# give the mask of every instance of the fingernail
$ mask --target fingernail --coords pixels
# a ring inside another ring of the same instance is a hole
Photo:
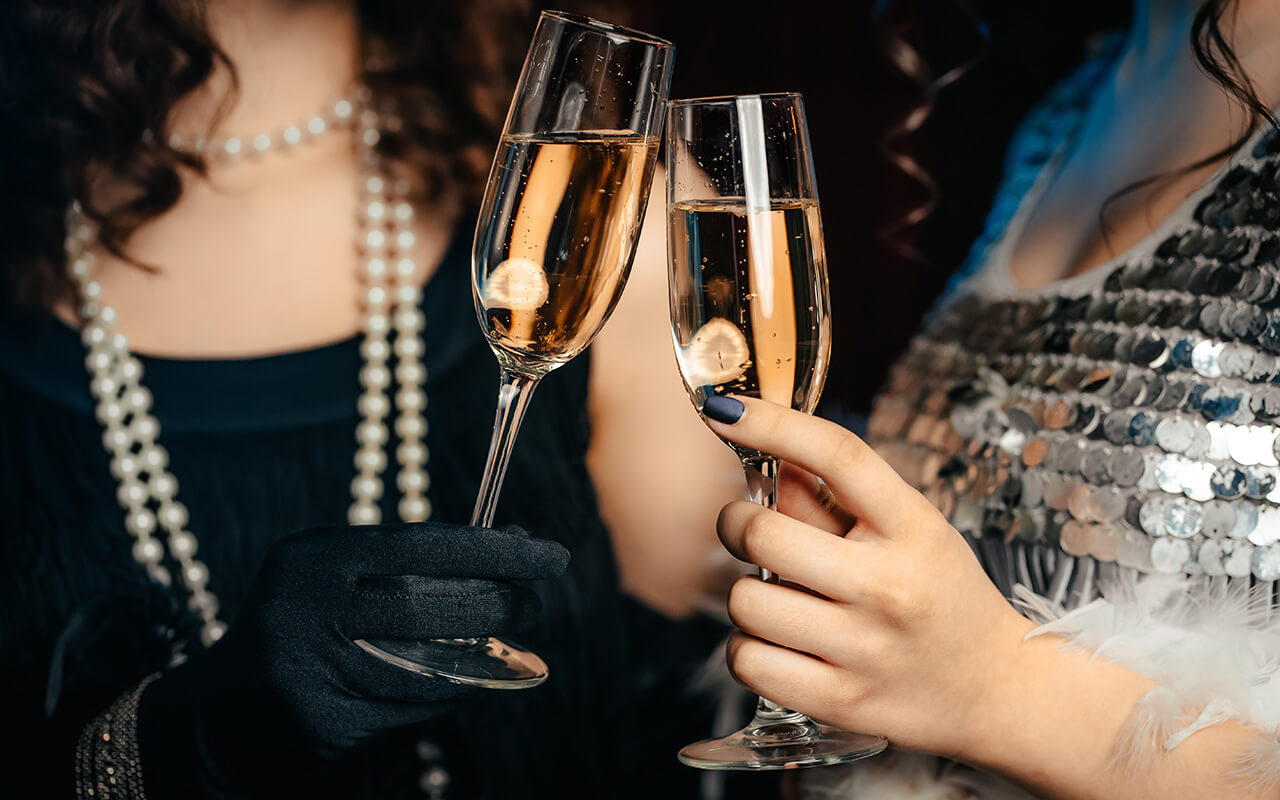
[[[735,398],[719,395],[714,395],[707,398],[704,403],[703,412],[708,418],[724,424],[734,424],[741,418],[745,410],[744,404]]]

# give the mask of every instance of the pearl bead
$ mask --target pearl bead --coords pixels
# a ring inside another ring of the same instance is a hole
[[[151,565],[159,563],[163,556],[163,548],[157,539],[147,537],[137,539],[132,548],[132,557],[139,563]]]
[[[394,347],[396,355],[401,358],[419,358],[422,354],[422,341],[416,337],[411,336],[397,338]]]
[[[396,290],[397,302],[404,305],[416,305],[420,297],[420,291],[418,287],[411,284],[398,286]]]
[[[146,414],[137,414],[130,426],[130,434],[135,440],[146,443],[153,443],[159,434],[159,424],[155,418]]]
[[[360,113],[359,121],[361,126],[367,128],[376,126],[378,122],[378,117],[377,113],[371,109],[365,109]]]
[[[94,378],[90,384],[90,389],[95,397],[106,399],[113,399],[117,397],[119,392],[119,383],[112,377],[109,374],[103,373]]]
[[[410,258],[403,258],[397,261],[396,268],[397,275],[403,278],[411,278],[416,274],[417,270],[416,262]]]
[[[378,477],[370,475],[358,475],[352,481],[350,489],[353,496],[360,500],[368,500],[375,501],[381,498],[384,490],[383,482]]]
[[[126,515],[125,523],[126,529],[130,534],[136,537],[147,537],[156,530],[156,519],[153,513],[146,509],[137,509]]]
[[[98,318],[101,313],[101,309],[100,304],[94,301],[87,301],[80,308],[81,317],[85,319],[91,319]]]
[[[363,447],[356,451],[354,462],[355,467],[358,471],[374,473],[381,473],[386,467],[387,462],[385,453],[380,447]]]
[[[384,361],[390,356],[390,347],[387,341],[383,338],[379,338],[367,336],[362,341],[360,350],[363,357],[369,361]]]
[[[117,490],[117,498],[120,505],[129,508],[140,506],[146,502],[148,495],[146,488],[142,483],[136,480],[132,480],[125,482],[121,482]]]
[[[419,439],[425,436],[427,429],[426,420],[415,412],[405,411],[397,420],[395,424],[395,430],[402,439]]]
[[[295,126],[290,126],[283,131],[282,138],[285,143],[289,145],[297,145],[301,140],[303,135],[301,130]]]
[[[372,258],[367,261],[366,266],[366,272],[370,278],[381,278],[385,276],[387,272],[387,268],[385,260],[378,258]]]
[[[409,250],[413,248],[416,241],[416,238],[412,232],[406,231],[402,231],[396,235],[396,245],[401,250]]]
[[[169,548],[176,558],[187,558],[193,556],[197,549],[198,544],[196,538],[190,532],[182,531],[172,535],[169,539]]]
[[[119,454],[130,449],[133,443],[133,440],[130,434],[130,429],[120,426],[112,426],[105,429],[103,435],[103,441],[104,449],[115,454]]]
[[[411,493],[423,493],[427,488],[428,482],[427,477],[422,471],[405,469],[400,471],[397,477],[397,486],[402,492]]]
[[[161,506],[159,513],[160,522],[171,532],[185,527],[189,521],[187,508],[181,503],[176,501],[170,501]]]
[[[367,393],[362,395],[358,402],[358,409],[363,416],[370,417],[375,417],[379,418],[385,416],[389,410],[389,404],[385,395],[381,393]]]
[[[207,591],[199,591],[193,593],[188,601],[188,607],[205,618],[212,618],[216,616],[219,610],[220,603],[213,594]]]
[[[425,497],[411,496],[406,496],[401,499],[398,509],[402,519],[409,522],[418,522],[427,519],[430,514],[431,507],[429,502]]]
[[[157,500],[164,501],[172,499],[177,491],[177,482],[175,478],[167,472],[160,471],[151,475],[148,484],[151,493]]]
[[[396,204],[395,211],[395,218],[401,222],[406,222],[412,219],[414,213],[412,205],[406,202],[401,202]]]
[[[361,385],[367,388],[384,388],[388,386],[390,382],[390,374],[388,369],[384,366],[373,364],[368,364],[361,369],[359,377]]]
[[[88,276],[92,268],[92,255],[88,253],[83,253],[72,262],[72,273],[75,278],[84,278]]]
[[[375,200],[369,203],[365,212],[367,218],[371,220],[382,220],[386,214],[386,208],[383,202]]]
[[[206,624],[201,631],[201,638],[202,644],[206,647],[211,647],[219,641],[225,634],[227,628],[225,624],[217,620],[213,620]]]
[[[111,473],[116,480],[121,481],[135,477],[140,472],[140,465],[137,459],[131,455],[119,455],[112,459],[110,466]]]
[[[230,137],[225,141],[223,149],[227,155],[234,156],[240,153],[241,149],[241,143],[239,139],[235,137]]]
[[[318,135],[324,132],[326,127],[326,121],[321,117],[313,117],[307,124],[307,129],[314,135]]]
[[[385,425],[378,422],[364,421],[357,426],[357,438],[361,443],[368,444],[382,445],[386,443],[388,435],[387,429]]]
[[[377,250],[383,248],[386,243],[386,238],[385,233],[381,230],[375,229],[368,231],[365,237],[365,243],[367,248],[371,250]]]
[[[367,335],[384,336],[390,331],[390,316],[380,313],[374,313],[368,315],[365,322],[365,330]]]
[[[416,389],[402,388],[396,395],[396,404],[398,408],[408,411],[422,411],[426,404],[426,399],[424,393]]]
[[[399,311],[396,315],[396,325],[402,332],[413,334],[421,330],[424,326],[425,321],[423,312],[415,307]]]
[[[152,401],[152,396],[149,390],[142,386],[136,386],[126,392],[123,398],[125,405],[132,411],[136,413],[146,411],[151,407]]]
[[[403,362],[397,365],[396,372],[396,379],[403,385],[419,386],[425,381],[426,375],[426,371],[420,362],[413,361],[411,362]]]
[[[349,508],[348,517],[349,523],[353,525],[366,525],[377,524],[381,519],[381,513],[379,508],[375,505],[371,503],[356,503]]]
[[[88,347],[92,348],[96,346],[104,344],[107,337],[107,332],[105,327],[98,323],[92,323],[84,328],[82,335],[82,341]]]
[[[183,569],[183,576],[184,582],[190,587],[202,587],[207,584],[209,577],[209,573],[207,568],[202,562],[195,560],[191,560]]]
[[[110,306],[104,306],[98,311],[97,315],[102,322],[107,324],[114,323],[116,319],[116,312],[114,308]]]
[[[117,365],[116,370],[117,377],[123,382],[134,382],[140,380],[142,376],[142,370],[141,363],[133,356],[124,357]]]
[[[147,472],[152,473],[158,472],[166,467],[168,463],[168,455],[166,449],[159,445],[153,445],[146,448],[139,454],[142,466]]]
[[[95,300],[101,298],[102,288],[98,281],[88,281],[83,286],[81,292],[86,299]]]
[[[376,146],[380,140],[380,134],[378,130],[374,128],[371,128],[364,131],[361,138],[364,144],[370,147]]]
[[[125,409],[122,403],[114,400],[110,400],[99,404],[96,410],[99,421],[106,425],[110,425],[119,424],[123,419],[125,415]]]
[[[100,350],[95,350],[90,352],[86,359],[86,365],[89,371],[95,373],[104,372],[112,367],[113,359],[110,353]]]
[[[383,193],[385,186],[382,178],[376,175],[368,178],[365,183],[366,192],[372,195],[378,195]]]
[[[379,309],[384,308],[388,301],[387,293],[384,287],[378,286],[371,286],[366,293],[366,303],[370,308]]]
[[[348,100],[344,99],[337,102],[334,107],[334,115],[339,119],[348,119],[352,114],[353,108],[352,103]]]
[[[418,467],[426,462],[428,458],[428,451],[427,447],[416,440],[403,442],[397,447],[397,460],[404,465],[409,466]]]
[[[106,347],[118,355],[124,355],[128,350],[128,341],[126,336],[121,333],[114,333],[109,336],[105,343]]]

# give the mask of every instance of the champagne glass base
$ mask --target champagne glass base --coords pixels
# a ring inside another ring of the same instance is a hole
[[[390,664],[427,677],[440,678],[456,684],[491,689],[519,690],[538,686],[547,679],[550,670],[541,658],[517,645],[494,637],[429,640],[372,640],[358,639],[353,642],[366,652]]]
[[[680,761],[689,766],[706,770],[737,771],[763,771],[825,766],[855,761],[879,754],[887,747],[887,740],[878,736],[850,732],[806,720],[802,722],[787,722],[752,726],[722,738],[697,742],[682,749],[678,755]]]

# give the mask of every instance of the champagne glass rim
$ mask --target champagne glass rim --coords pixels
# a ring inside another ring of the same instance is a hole
[[[670,107],[693,105],[723,105],[732,104],[743,98],[758,98],[763,101],[771,101],[786,100],[799,101],[804,98],[800,92],[769,92],[767,93],[756,93],[673,99],[667,102]]]
[[[674,44],[670,41],[649,33],[620,25],[599,20],[588,16],[555,10],[546,10],[541,12],[540,17],[554,19],[573,24],[596,31],[618,35],[660,48],[673,48]]]

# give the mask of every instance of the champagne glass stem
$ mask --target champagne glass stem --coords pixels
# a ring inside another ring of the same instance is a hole
[[[491,442],[478,496],[471,520],[472,526],[491,527],[513,447],[530,399],[541,379],[517,374],[504,368],[501,373],[497,408]]]
[[[742,460],[748,488],[748,499],[769,509],[777,510],[780,459],[770,456],[751,456]],[[746,729],[747,737],[751,737],[753,732],[762,733],[766,726],[779,724],[804,725],[810,722],[805,715],[781,706],[761,696],[758,700],[755,716]],[[771,583],[778,583],[780,577],[765,568],[758,567],[761,580]]]

